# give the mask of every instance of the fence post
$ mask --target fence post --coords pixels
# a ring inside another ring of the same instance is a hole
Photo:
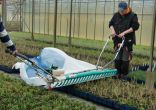
[[[72,23],[72,10],[73,12],[72,6],[73,0],[71,0],[70,9],[70,20],[69,33],[69,38],[68,45],[70,48],[71,44],[71,35]]]
[[[97,19],[96,21],[97,17],[97,0],[96,0],[95,13],[95,18],[94,31],[94,41],[95,39],[96,33],[96,29]]]
[[[41,31],[41,0],[39,0],[39,11],[38,9],[39,17],[39,23],[38,21],[39,25],[39,33],[41,33],[40,29]]]
[[[23,10],[22,6],[23,4],[22,0],[20,0],[20,31],[24,31],[21,29],[23,28],[22,15]]]
[[[154,88],[154,74],[152,69],[153,63],[153,58],[154,48],[155,36],[156,22],[156,0],[155,0],[154,7],[153,23],[152,31],[151,40],[150,57],[150,61],[149,70],[147,72],[146,87],[146,89],[149,91],[147,92],[151,92]]]
[[[80,26],[81,20],[81,14],[80,16],[81,12],[81,0],[79,0],[78,3],[78,39],[80,36],[80,27],[81,25]]]
[[[87,15],[86,28],[86,38],[87,40],[88,32],[88,20],[89,16],[88,18],[89,13],[88,15],[89,9],[89,0],[87,2]]]
[[[55,4],[54,13],[54,34],[53,45],[55,48],[56,44],[56,40],[57,28],[57,0],[55,0]]]
[[[143,0],[142,11],[141,16],[141,20],[140,25],[141,23],[140,30],[140,35],[139,44],[141,45],[142,44],[141,39],[142,41],[141,37],[142,39],[141,35],[142,37],[143,24],[144,12],[144,0]]]
[[[35,0],[32,0],[32,31],[31,36],[33,41],[34,39],[34,18],[35,14],[34,16],[35,12]]]
[[[106,5],[106,0],[104,2],[104,6],[103,13],[104,11],[103,16],[103,35],[102,40],[104,40],[105,30],[105,17],[106,17],[105,13],[106,7],[105,9]]]
[[[2,5],[2,21],[4,25],[5,27],[6,25],[7,17],[7,13],[6,0],[3,0]]]
[[[49,30],[50,22],[50,18],[49,20],[50,16],[50,1],[48,0],[48,15],[47,20],[48,22],[47,23],[48,35],[50,34]]]
[[[128,6],[130,6],[130,0],[128,0]]]
[[[46,20],[46,16],[47,16],[47,3],[46,2],[47,0],[44,0],[44,7],[46,8],[44,9],[44,18],[43,18],[44,20],[43,20],[44,21],[44,35],[46,34],[46,21],[48,21]],[[49,0],[48,0],[49,1]]]

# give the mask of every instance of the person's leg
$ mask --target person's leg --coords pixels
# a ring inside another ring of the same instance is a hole
[[[127,75],[129,72],[129,64],[132,57],[131,52],[128,51],[127,47],[124,47],[123,52],[122,61],[121,72],[123,75]]]
[[[115,63],[115,67],[117,70],[117,74],[121,74],[122,72],[122,67],[121,69],[122,64],[122,60],[115,60],[114,65]]]
[[[128,75],[129,71],[129,61],[122,61],[121,71],[123,75]]]
[[[121,69],[122,63],[122,59],[123,49],[121,49],[116,58],[114,62],[114,65],[117,70],[117,74],[116,78],[120,78],[120,77],[122,73],[122,67]],[[117,53],[117,49],[119,48],[116,48],[116,55]]]

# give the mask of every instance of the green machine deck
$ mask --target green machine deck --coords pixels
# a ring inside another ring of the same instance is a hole
[[[117,70],[115,69],[105,69],[103,70],[92,70],[84,72],[72,74],[62,76],[58,77],[59,81],[52,83],[51,86],[53,88],[55,88],[67,86],[75,84],[77,84],[90,81],[96,80],[108,77],[111,77],[117,75]]]

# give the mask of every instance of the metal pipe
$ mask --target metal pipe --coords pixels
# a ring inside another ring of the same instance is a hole
[[[31,32],[31,28],[30,28],[31,22],[30,22],[31,16],[30,16],[30,12],[31,12],[31,6],[29,5],[28,9],[29,8],[28,16],[29,15],[29,27],[28,28],[29,28],[29,32]],[[26,12],[27,12],[27,3],[26,3]],[[29,0],[29,3],[31,3],[31,0]],[[27,1],[26,2],[27,2]],[[33,1],[32,1],[33,2]],[[27,13],[26,13],[27,14]],[[27,21],[26,22],[27,22]]]
[[[87,2],[87,15],[86,28],[86,38],[87,40],[88,32],[88,20],[89,16],[88,18],[89,13],[88,15],[89,9],[88,11],[89,5],[89,0]]]
[[[76,0],[75,2],[74,5],[75,3],[74,8],[74,18],[73,31],[73,39],[75,35],[75,18],[76,8],[75,10],[76,4]]]
[[[81,12],[81,0],[78,2],[78,39],[80,36],[80,28],[81,24],[80,26],[81,20],[80,18],[82,17],[80,17],[81,15],[80,16]]]
[[[103,13],[104,11],[103,16],[103,33],[102,40],[104,40],[105,28],[105,16],[106,4],[106,0],[104,2],[104,8]]]
[[[7,17],[7,13],[6,0],[3,0],[2,5],[2,20],[5,27],[6,25]]]
[[[67,22],[66,33],[66,38],[68,35],[68,28],[69,30],[68,23],[68,18],[67,16],[67,20],[66,24]]]
[[[154,74],[152,70],[153,62],[154,47],[155,37],[156,22],[156,0],[155,1],[154,6],[153,21],[152,31],[151,40],[150,56],[150,61],[148,62],[150,62],[148,71],[147,72],[146,87],[146,89],[149,91],[147,92],[151,92],[154,88]]]
[[[108,43],[110,39],[110,35],[109,37],[104,45],[100,54],[97,61],[96,68],[98,69],[100,59]]]
[[[144,12],[144,0],[143,0],[142,11],[141,15],[142,13],[141,17],[142,15],[141,19],[141,23],[140,32],[140,41],[139,42],[141,46],[141,39],[142,41],[141,37],[142,39],[142,34],[143,22],[144,14],[143,16]]]
[[[39,34],[40,32],[41,20],[41,0],[39,0],[39,11],[38,9],[39,13],[39,23],[38,21],[39,25]]]
[[[44,8],[45,6],[44,13],[44,36],[46,33],[46,25],[47,21],[46,23],[47,19],[46,21],[47,13],[47,5],[46,0],[45,1]]]
[[[55,0],[55,4],[54,13],[54,31],[53,40],[53,44],[54,48],[56,46],[56,42],[57,28],[57,7],[58,3],[57,5],[57,0]]]
[[[61,1],[61,7],[60,12],[61,10],[60,15],[60,36],[62,36],[61,32],[62,34],[61,30],[62,32],[62,26],[61,28],[62,24],[62,0]]]
[[[67,17],[66,22],[66,35],[65,36],[67,37],[69,33],[68,31],[69,29],[69,18]],[[66,13],[66,15],[68,16],[69,13]],[[68,3],[67,5],[67,10],[68,8]]]
[[[119,54],[121,50],[124,45],[125,39],[125,37],[123,36],[121,45],[120,46],[116,52],[116,54],[114,58],[112,58],[114,59],[104,65],[103,68],[104,69],[109,65],[113,63],[115,61]]]
[[[113,2],[114,7],[113,8],[113,15],[115,12],[115,3],[116,5],[115,0]]]
[[[130,0],[128,0],[128,6],[130,6]],[[143,0],[143,1],[144,1],[145,0]]]
[[[72,23],[72,10],[73,12],[72,6],[73,0],[71,0],[70,9],[70,20],[69,33],[69,38],[68,45],[70,48],[71,44],[71,35]]]
[[[23,4],[22,14],[23,12],[22,16],[22,20],[23,30],[25,33],[26,30],[24,25],[25,19],[25,5],[26,7],[25,2],[24,0],[23,1],[22,5]]]
[[[22,21],[22,11],[23,9],[22,4],[22,0],[20,0],[20,31],[22,31],[22,26],[23,28]]]
[[[150,67],[149,65],[150,72],[152,72],[153,58],[154,48],[155,36],[156,22],[156,0],[155,1],[154,5],[154,9],[153,22],[152,29],[151,42],[150,56]]]
[[[50,16],[50,1],[48,0],[48,11],[47,22],[48,20],[47,25],[48,35],[51,33],[49,32],[50,30],[49,31],[50,25],[50,18],[49,20]]]
[[[34,23],[35,19],[34,21],[35,13],[35,0],[32,0],[32,30],[31,37],[33,41],[34,39]]]
[[[97,22],[96,21],[97,15],[96,11],[97,13],[97,0],[96,0],[95,13],[95,18],[94,31],[94,39],[95,41],[96,31],[96,26]]]

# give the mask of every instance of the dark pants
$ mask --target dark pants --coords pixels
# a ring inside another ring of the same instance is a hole
[[[115,68],[117,69],[118,73],[118,74],[127,75],[129,72],[129,63],[132,58],[132,56],[131,52],[128,51],[127,47],[123,47],[120,51],[115,61]]]

